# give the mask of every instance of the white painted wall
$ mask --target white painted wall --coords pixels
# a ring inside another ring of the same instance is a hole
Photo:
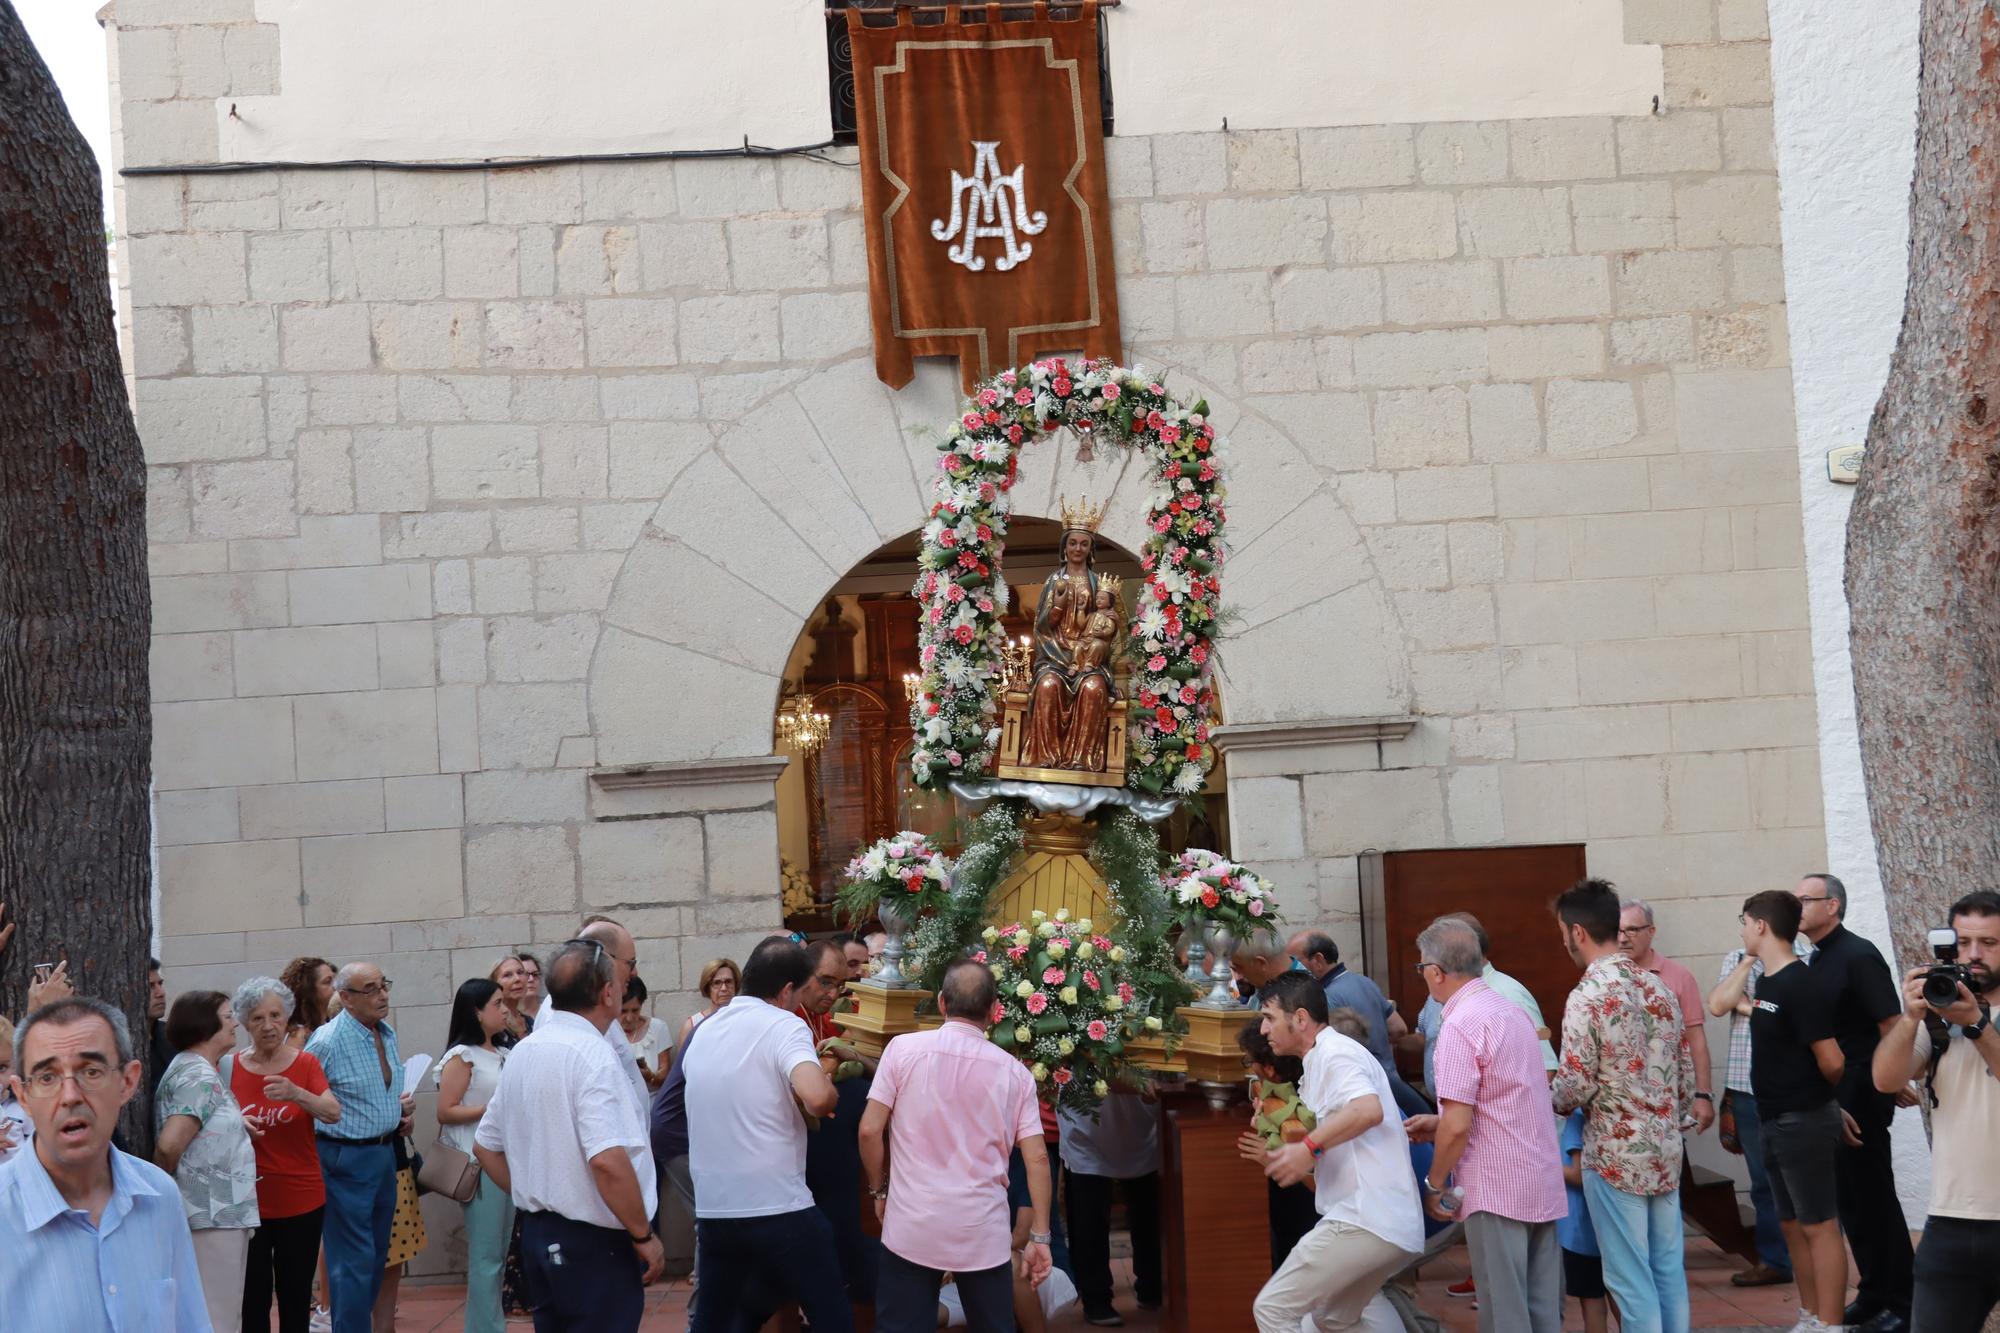
[[[583,12],[522,0],[352,0],[257,0],[257,17],[281,29],[281,93],[217,101],[223,160],[437,159],[727,147],[744,141],[779,147],[824,141],[830,134],[822,0],[604,0]],[[1142,0],[1112,14],[1108,28],[1120,134],[1239,129],[1646,113],[1662,87],[1660,48],[1623,44],[1623,0],[1341,0]]]
[[[224,160],[323,160],[362,157],[418,159],[731,147],[747,138],[766,147],[816,143],[830,137],[822,0],[607,0],[580,8],[521,0],[257,0],[258,20],[280,25],[280,94],[217,102]]]
[[[1908,214],[1917,88],[1918,0],[1769,0],[1786,287],[1788,299],[1829,867],[1851,888],[1848,923],[1889,950],[1887,915],[1869,821],[1858,747],[1843,579],[1845,526],[1853,489],[1827,481],[1825,455],[1832,447],[1861,442],[1884,383],[1900,323],[1907,278]],[[1928,1189],[1928,1149],[1917,1112],[1906,1109],[1897,1122],[1898,1177],[1912,1226],[1924,1216]]]
[[[1645,114],[1662,88],[1661,49],[1623,44],[1623,0],[1373,0],[1231,0],[1137,0],[1129,10],[1113,11],[1109,32],[1118,132],[1124,134],[1217,130],[1226,116],[1232,129],[1505,119],[1593,114]]]

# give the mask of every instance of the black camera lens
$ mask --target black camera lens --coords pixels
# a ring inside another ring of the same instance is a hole
[[[1961,969],[1955,966],[1933,967],[1924,975],[1922,995],[1925,1003],[1934,1009],[1943,1009],[1957,1002]]]

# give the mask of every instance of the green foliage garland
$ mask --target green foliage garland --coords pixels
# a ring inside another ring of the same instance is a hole
[[[1022,845],[1021,819],[1027,804],[1021,800],[999,799],[973,821],[970,834],[954,866],[951,896],[942,908],[920,920],[905,942],[909,974],[918,986],[935,994],[950,963],[976,949],[986,921],[993,891],[1010,870]]]

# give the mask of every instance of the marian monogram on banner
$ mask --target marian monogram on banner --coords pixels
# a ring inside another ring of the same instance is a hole
[[[1032,244],[1018,240],[1017,232],[1031,237],[1043,233],[1047,224],[1047,214],[1027,210],[1023,186],[1024,164],[1019,164],[1007,175],[1000,174],[997,141],[974,141],[975,171],[971,178],[952,171],[952,210],[948,224],[941,218],[931,221],[931,236],[945,243],[962,236],[960,243],[947,249],[951,261],[977,273],[985,267],[986,260],[975,252],[981,239],[999,239],[1005,248],[994,264],[998,271],[1007,272],[1033,254]]]
[[[1071,352],[1116,359],[1121,353],[1102,137],[1096,4],[1084,3],[1075,18],[1057,20],[1038,2],[1029,18],[1013,19],[1030,6],[947,6],[944,23],[920,23],[903,7],[892,23],[868,23],[869,10],[846,11],[853,54],[877,371],[882,381],[899,388],[913,376],[915,355],[957,355],[968,393],[978,380],[1044,355]]]

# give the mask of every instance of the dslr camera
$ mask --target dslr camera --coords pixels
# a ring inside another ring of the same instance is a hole
[[[1927,936],[1934,955],[1939,961],[1924,973],[1922,995],[1924,1002],[1934,1010],[1942,1011],[1958,1001],[1958,986],[1963,984],[1968,992],[1977,995],[1978,988],[1971,968],[1956,962],[1958,952],[1956,931],[1948,927],[1931,929]]]

